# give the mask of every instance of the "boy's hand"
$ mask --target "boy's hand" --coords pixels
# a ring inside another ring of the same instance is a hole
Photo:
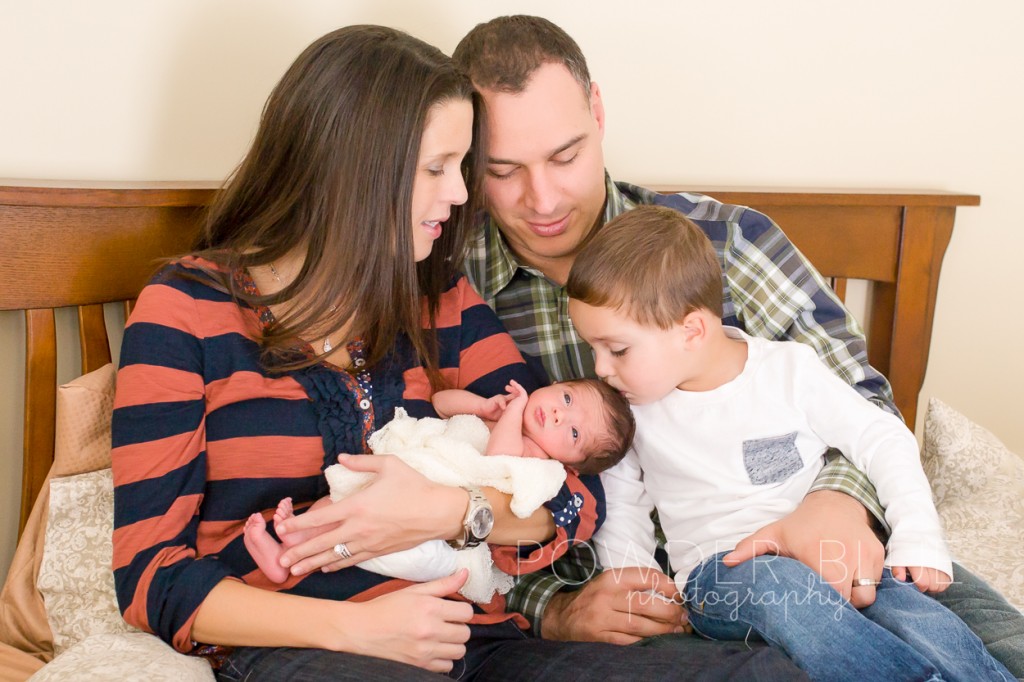
[[[893,566],[891,570],[894,577],[899,581],[906,582],[908,573],[912,581],[921,592],[938,593],[944,591],[952,583],[952,578],[944,572],[934,568],[915,566],[904,567],[900,566]]]
[[[497,395],[482,401],[480,411],[477,416],[483,419],[491,421],[497,421],[504,412],[509,400],[509,396],[505,395]]]

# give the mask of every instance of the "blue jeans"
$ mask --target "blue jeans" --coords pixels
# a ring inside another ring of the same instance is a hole
[[[1013,680],[1009,672],[987,652],[982,641],[955,615],[910,584],[899,582],[886,569],[874,604],[858,612],[810,568],[790,558],[765,555],[731,568],[720,562],[725,551],[692,570],[684,590],[693,628],[707,638],[723,640],[743,640],[756,635],[786,652],[814,680]]]
[[[461,680],[533,681],[538,680],[599,680],[603,682],[645,680],[807,680],[806,675],[782,654],[767,647],[751,651],[739,647],[708,646],[702,649],[699,656],[685,656],[675,650],[577,642],[556,642],[525,637],[514,624],[507,622],[494,625],[472,626],[466,657],[456,663],[450,677]],[[444,677],[410,665],[373,657],[314,649],[245,647],[234,651],[217,675],[219,682],[261,681],[318,682],[341,680],[399,680],[405,682],[436,682]]]
[[[934,596],[936,600],[959,616],[985,644],[988,651],[1019,679],[1024,680],[1024,615],[985,582],[954,562],[954,582],[947,590]]]

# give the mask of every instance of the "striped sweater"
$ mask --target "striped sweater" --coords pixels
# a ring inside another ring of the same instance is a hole
[[[300,510],[328,493],[322,472],[339,451],[367,452],[359,421],[345,418],[357,414],[356,397],[326,364],[281,375],[265,372],[259,361],[260,314],[215,288],[179,275],[195,268],[195,260],[187,259],[163,268],[141,294],[124,333],[114,409],[112,458],[115,489],[114,570],[118,601],[126,622],[159,636],[183,653],[196,647],[189,634],[199,605],[219,581],[233,578],[261,588],[334,600],[367,599],[408,585],[355,567],[328,574],[316,572],[274,585],[261,573],[242,543],[245,518],[259,511],[269,520],[280,499],[291,496]],[[536,386],[510,336],[462,277],[444,293],[437,321],[442,375],[449,384],[487,396],[502,392],[511,378],[531,389]],[[495,547],[495,561],[505,571],[546,566],[574,542],[589,539],[604,508],[599,484],[570,475],[558,496],[546,505],[556,517],[557,534],[546,546],[521,550]],[[379,429],[401,404],[415,416],[433,415],[426,373],[407,353],[395,352],[373,375],[373,426]],[[478,624],[506,619],[503,597],[476,607]]]

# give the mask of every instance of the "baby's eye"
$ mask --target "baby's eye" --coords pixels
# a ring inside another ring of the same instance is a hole
[[[571,430],[574,443],[578,441],[579,437],[579,435],[578,428],[577,430],[574,426]]]
[[[571,398],[569,394],[567,393],[563,393],[563,395],[564,401],[567,406],[571,404]]]
[[[629,348],[625,347],[619,350],[609,350],[610,354],[615,357],[621,357],[625,355],[628,349]]]

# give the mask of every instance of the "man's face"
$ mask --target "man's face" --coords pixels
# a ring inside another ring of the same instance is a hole
[[[564,279],[581,240],[597,222],[605,202],[604,163],[601,145],[604,131],[604,113],[599,91],[595,84],[587,94],[563,65],[548,63],[535,71],[523,93],[514,94],[484,90],[490,133],[488,152],[489,165],[485,185],[488,208],[514,252],[524,261],[548,273],[549,268],[565,271],[555,279]]]

